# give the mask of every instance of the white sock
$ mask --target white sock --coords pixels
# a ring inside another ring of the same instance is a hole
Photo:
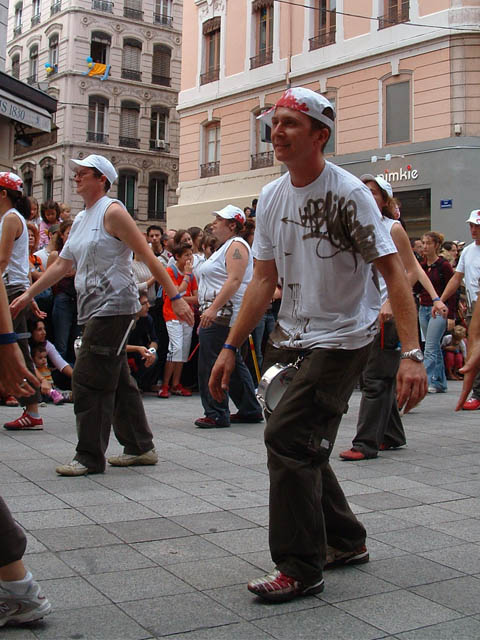
[[[27,570],[27,572],[24,578],[20,580],[16,581],[1,581],[0,586],[11,593],[17,595],[24,595],[28,590],[33,580],[33,577],[30,571]]]

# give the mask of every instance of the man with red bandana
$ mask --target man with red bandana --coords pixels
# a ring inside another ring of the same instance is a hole
[[[275,363],[292,363],[303,357],[298,371],[269,418],[265,433],[270,481],[270,551],[276,568],[270,573],[249,583],[248,590],[271,603],[322,592],[324,568],[369,561],[365,530],[351,510],[329,462],[342,414],[347,411],[348,402],[377,330],[376,321],[380,306],[379,284],[371,263],[380,270],[386,281],[402,345],[403,357],[397,384],[399,406],[408,411],[422,399],[427,392],[426,374],[419,357],[415,307],[402,265],[370,191],[353,175],[325,160],[323,152],[334,124],[335,113],[330,103],[322,95],[305,88],[288,89],[273,109],[261,116],[271,127],[275,157],[286,165],[289,171],[263,189],[257,206],[257,224],[253,248],[256,264],[253,278],[245,294],[241,309],[211,374],[210,391],[218,401],[228,389],[230,373],[234,365],[234,349],[240,346],[263,314],[274,293],[277,282],[281,281],[283,294],[277,325],[270,337],[263,366],[265,370]]]

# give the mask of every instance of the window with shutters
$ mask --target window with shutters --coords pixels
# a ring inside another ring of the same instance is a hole
[[[29,54],[29,75],[27,79],[27,84],[35,84],[38,80],[38,47],[39,46],[35,45],[31,47]]]
[[[53,198],[53,167],[50,165],[46,165],[43,170],[43,201],[45,202]]]
[[[204,127],[204,147],[203,151],[204,161],[200,168],[201,169],[200,173],[202,178],[219,175],[220,161],[220,122],[216,122],[210,123]]]
[[[253,146],[251,156],[251,169],[256,169],[273,166],[274,158],[274,154],[271,142],[271,128],[262,120],[256,119],[260,114],[269,109],[269,107],[265,107],[262,109],[256,110],[252,115],[253,121],[254,133]]]
[[[221,28],[221,18],[218,16],[205,21],[202,26],[203,38],[203,71],[200,77],[200,84],[205,84],[219,80],[220,62],[220,50]]]
[[[88,118],[87,141],[104,144],[108,144],[108,130],[107,121],[109,101],[105,98],[101,96],[90,96],[88,106]]]
[[[155,0],[154,22],[161,25],[171,27],[173,26],[172,7],[172,0]]]
[[[273,0],[254,0],[252,4],[252,9],[254,18],[255,32],[255,55],[250,60],[250,68],[252,69],[272,63],[273,57],[273,36],[274,14],[274,4]]]
[[[386,28],[400,23],[409,21],[409,0],[383,0],[383,15],[379,16],[378,25],[378,29]]]
[[[309,38],[310,50],[314,50],[335,43],[336,37],[336,0],[315,0],[315,9],[312,13],[313,17],[313,37]]]
[[[11,59],[11,74],[13,78],[19,79],[20,77],[20,56],[19,54],[15,54]]]
[[[118,191],[118,199],[123,203],[130,214],[133,218],[137,218],[138,211],[136,207],[137,173],[133,171],[121,171],[119,176]]]
[[[141,81],[141,64],[142,42],[132,39],[125,39],[123,44],[122,61],[122,73],[121,71],[122,78],[137,81]]]
[[[148,219],[165,220],[166,212],[166,195],[168,180],[167,176],[163,174],[152,174],[149,179],[148,192]]]
[[[138,128],[140,108],[138,104],[130,101],[125,101],[121,103],[120,124],[120,128],[119,145],[124,147],[135,148],[139,148]]]
[[[40,0],[33,0],[32,3],[32,10],[31,25],[32,27],[40,23],[41,18],[40,9]]]
[[[157,150],[169,151],[168,138],[168,110],[162,107],[156,107],[152,107],[150,123],[150,149]]]
[[[124,9],[124,17],[126,17],[135,20],[143,20],[142,0],[125,0]]]
[[[152,65],[152,83],[164,86],[170,86],[171,82],[171,49],[165,45],[158,44],[154,46]]]
[[[14,29],[13,33],[14,37],[21,34],[22,30],[22,21],[23,3],[20,2],[15,5],[14,22]]]
[[[409,142],[411,139],[411,94],[410,79],[405,80],[400,76],[386,80],[383,90],[384,110],[384,136],[385,144],[392,144],[402,142]]]
[[[31,170],[30,170],[23,172],[23,187],[24,195],[28,196],[32,196],[33,190],[33,174]]]
[[[91,39],[90,55],[95,63],[105,64],[109,64],[109,57],[111,41],[111,36],[103,32],[93,31]]]
[[[52,65],[53,71],[52,73],[56,73],[58,70],[59,48],[59,38],[58,34],[53,34],[49,39],[49,58],[48,62]]]

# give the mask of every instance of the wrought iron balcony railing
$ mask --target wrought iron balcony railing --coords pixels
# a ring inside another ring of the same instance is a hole
[[[202,85],[207,84],[211,82],[218,81],[219,77],[219,67],[215,67],[215,68],[210,69],[200,75],[200,84]]]
[[[390,7],[388,12],[384,15],[379,17],[378,26],[378,30],[382,29],[398,24],[409,21],[409,0],[404,0],[401,2],[399,2],[395,5]]]
[[[269,48],[259,52],[256,56],[250,58],[250,69],[254,69],[272,63],[273,57],[273,48]]]
[[[310,51],[321,48],[328,45],[335,43],[336,39],[336,29],[332,28],[327,31],[324,31],[313,37],[309,39],[310,47]]]
[[[214,162],[210,162],[200,165],[200,170],[201,178],[211,177],[219,175],[220,165],[219,160]]]
[[[101,144],[108,144],[109,142],[109,135],[101,132],[87,131],[87,142],[93,142]]]
[[[120,136],[119,139],[119,146],[123,147],[132,148],[139,148],[140,143],[140,139],[136,138]]]
[[[142,75],[141,71],[132,69],[122,68],[121,72],[121,76],[123,79],[127,79],[135,81],[141,81],[141,77]]]
[[[251,155],[251,169],[257,169],[262,168],[269,167],[273,166],[274,157],[274,153],[272,149],[272,151],[263,152],[256,154]]]

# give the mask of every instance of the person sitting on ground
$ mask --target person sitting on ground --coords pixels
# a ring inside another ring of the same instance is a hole
[[[47,334],[45,322],[46,321],[36,318],[29,324],[29,330],[31,335],[29,343],[31,352],[37,346],[42,346],[46,351],[48,359],[52,369],[52,375],[55,385],[61,389],[70,389],[73,370],[72,366],[65,360],[61,356],[54,345],[47,338]]]
[[[164,293],[163,313],[167,328],[169,339],[169,347],[163,375],[162,387],[158,393],[159,398],[168,398],[171,394],[183,396],[191,396],[192,392],[183,387],[180,382],[183,365],[188,360],[193,328],[185,322],[179,320],[172,309],[170,299]],[[193,252],[190,244],[183,243],[174,247],[173,254],[176,263],[166,268],[179,293],[183,295],[183,299],[192,306],[198,303],[197,292],[197,282],[192,272],[193,268]]]
[[[42,248],[47,245],[49,240],[48,231],[51,226],[60,223],[60,207],[58,203],[51,199],[41,205],[41,216],[42,220],[39,225],[40,235],[39,247]]]
[[[460,325],[456,325],[450,334],[445,335],[442,340],[441,346],[443,351],[446,375],[448,380],[455,380],[459,381],[463,379],[459,373],[459,371],[463,366],[466,359],[467,350],[465,336],[466,338],[466,329]]]
[[[156,333],[153,319],[148,313],[150,304],[147,292],[144,290],[139,293],[139,301],[142,307],[137,314],[137,321],[129,336],[126,349],[128,357],[128,361],[131,373],[135,379],[139,388],[143,391],[151,391],[153,385],[157,383],[159,373],[157,349],[158,349],[158,338]]]
[[[35,367],[35,373],[41,384],[40,389],[43,402],[52,402],[56,405],[64,403],[64,396],[54,386],[51,369],[48,367],[47,356],[47,352],[45,347],[41,345],[36,345],[32,350],[32,356]]]

